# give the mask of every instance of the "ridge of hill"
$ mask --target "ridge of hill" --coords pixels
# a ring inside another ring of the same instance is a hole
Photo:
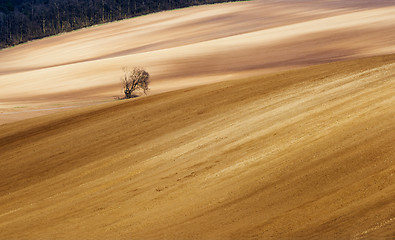
[[[1,0],[0,5],[0,49],[26,42],[30,40],[38,39],[91,26],[148,14],[161,11],[205,4],[228,2],[231,0],[136,0],[92,0],[86,1],[64,0],[37,0],[33,1],[29,0]]]
[[[302,237],[313,239],[326,239],[330,237],[341,239],[389,239],[394,236],[395,161],[395,107],[395,54],[313,66],[307,68],[168,92],[147,97],[72,110],[7,124],[0,125],[0,239],[231,239],[284,239]]]

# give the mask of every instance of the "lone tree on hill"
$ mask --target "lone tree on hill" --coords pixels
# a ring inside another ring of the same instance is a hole
[[[150,82],[149,79],[150,76],[148,72],[146,72],[143,68],[139,67],[129,68],[125,67],[123,68],[124,74],[124,75],[121,79],[124,90],[125,98],[131,98],[137,96],[132,93],[137,90],[143,90],[145,95],[147,90],[149,90],[148,86]]]

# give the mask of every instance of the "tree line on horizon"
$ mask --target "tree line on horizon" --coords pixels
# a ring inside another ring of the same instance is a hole
[[[0,0],[0,49],[12,46],[32,40],[41,38],[90,26],[138,16],[160,11],[186,7],[196,5],[229,2],[233,0]]]

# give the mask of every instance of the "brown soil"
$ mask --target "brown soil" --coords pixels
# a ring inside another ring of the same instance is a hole
[[[395,147],[395,55],[320,65],[298,70],[184,89],[142,98],[71,110],[0,126],[0,239],[239,239],[393,239],[395,226]]]

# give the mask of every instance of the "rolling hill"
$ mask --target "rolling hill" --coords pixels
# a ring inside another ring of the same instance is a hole
[[[6,124],[0,125],[0,239],[294,239],[298,238],[321,239],[393,239],[395,226],[395,147],[395,54],[319,65],[311,67],[182,89],[141,98],[91,106]]]
[[[242,78],[322,63],[395,53],[395,7],[392,1],[386,0],[372,1],[351,1],[329,0],[320,1],[294,0],[256,0],[252,1],[194,7],[167,12],[163,12],[89,28],[36,41],[0,51],[0,124],[71,108],[112,101],[114,97],[122,95],[119,81],[122,66],[144,66],[152,76],[151,95],[182,88],[233,79]]]

